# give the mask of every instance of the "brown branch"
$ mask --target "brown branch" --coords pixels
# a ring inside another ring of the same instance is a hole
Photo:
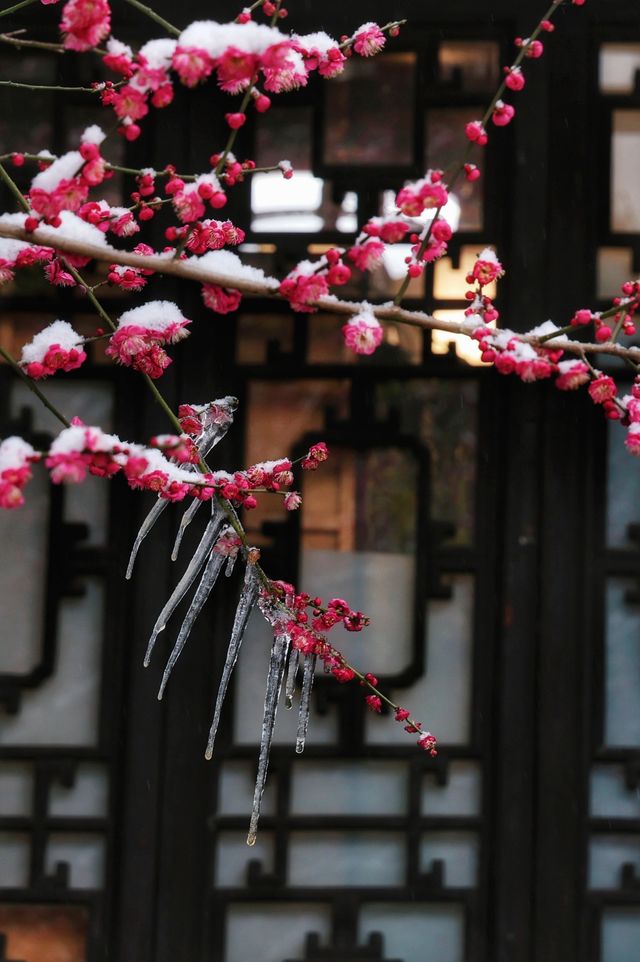
[[[201,283],[208,283],[238,290],[245,294],[280,299],[280,295],[266,282],[225,274],[200,265],[197,257],[181,260],[168,255],[140,255],[114,248],[86,244],[63,236],[55,228],[41,227],[30,233],[19,226],[0,222],[0,236],[54,248],[64,254],[77,254],[102,262],[147,270]],[[473,329],[468,323],[440,320],[422,311],[412,311],[387,303],[380,305],[371,305],[371,311],[379,320],[410,325],[425,330],[435,330],[470,336]],[[561,337],[554,338],[552,346],[541,336],[514,333],[515,337],[526,343],[571,353],[579,356],[583,353],[612,355],[640,363],[640,348],[622,346],[612,342],[600,343],[584,343]],[[327,295],[315,302],[318,308],[329,313],[352,316],[362,311],[362,303],[342,300]]]

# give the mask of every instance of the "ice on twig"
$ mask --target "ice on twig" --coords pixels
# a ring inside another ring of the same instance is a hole
[[[202,458],[206,458],[214,446],[223,439],[233,421],[233,413],[237,406],[237,399],[229,395],[200,406],[191,406],[192,411],[198,416],[202,423],[201,433],[195,438],[195,443]],[[159,498],[141,525],[133,545],[126,572],[126,579],[131,580],[137,554],[143,541],[167,506],[170,501]],[[171,557],[175,561],[186,528],[193,518],[202,502],[194,500],[182,517]],[[188,471],[194,471],[196,466],[188,464],[183,467]]]
[[[212,516],[208,523],[198,546],[184,573],[161,612],[154,626],[148,645],[144,660],[144,666],[148,666],[155,642],[158,635],[166,626],[168,620],[199,573],[215,543],[224,519],[224,513],[217,503],[212,501]]]
[[[162,699],[170,675],[185,645],[194,624],[215,585],[224,561],[223,556],[212,550],[206,565],[199,584],[180,628],[177,638],[166,665],[158,694],[158,700]]]
[[[216,698],[213,718],[209,734],[205,757],[211,759],[213,752],[214,744],[220,720],[222,708],[232,673],[235,667],[248,621],[257,600],[259,585],[255,569],[252,565],[247,565],[243,587],[236,610],[235,617],[222,674]],[[222,562],[224,556],[219,556]]]
[[[143,541],[169,503],[169,501],[159,497],[145,518],[136,536],[131,552],[125,576],[127,580],[131,579],[138,551]]]
[[[289,657],[288,670],[285,688],[285,707],[288,711],[292,708],[298,668],[299,656],[298,649],[291,649]]]
[[[271,743],[274,729],[278,703],[290,641],[289,635],[279,634],[274,636],[271,652],[267,678],[259,758],[247,844],[251,846],[255,845],[262,797],[266,780]]]
[[[315,675],[316,658],[316,654],[306,655],[304,660],[303,677],[300,701],[297,737],[296,742],[296,753],[300,754],[304,751],[310,712],[310,698]]]

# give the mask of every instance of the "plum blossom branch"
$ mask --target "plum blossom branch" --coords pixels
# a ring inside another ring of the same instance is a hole
[[[4,223],[0,218],[0,236],[51,247],[64,253],[77,254],[100,261],[146,270],[221,287],[233,287],[249,295],[279,298],[273,283],[217,271],[198,263],[199,258],[175,259],[165,254],[144,255],[80,242],[65,236],[63,232],[52,228],[40,227],[30,233],[15,224]],[[378,320],[405,324],[427,330],[435,330],[471,336],[475,325],[466,320],[458,322],[434,318],[425,312],[408,310],[390,303],[379,305],[369,305],[371,312]],[[623,346],[616,343],[580,342],[558,336],[576,328],[568,325],[568,329],[560,328],[548,335],[518,334],[520,340],[533,345],[543,344],[550,338],[554,338],[553,348],[579,355],[582,351],[640,360],[640,348]],[[313,305],[330,313],[356,316],[362,309],[362,303],[341,300],[333,296],[317,298]],[[3,169],[0,163],[0,177]]]

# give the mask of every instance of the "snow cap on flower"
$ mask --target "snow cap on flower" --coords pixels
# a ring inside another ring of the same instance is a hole
[[[38,457],[32,445],[21,438],[17,436],[10,436],[0,442],[0,477],[6,471],[22,468],[30,462]]]
[[[35,188],[50,192],[54,191],[61,181],[71,179],[80,169],[85,161],[79,151],[74,150],[65,153],[50,164],[33,178],[31,188]]]
[[[80,137],[81,143],[89,143],[98,146],[103,142],[106,137],[105,133],[99,125],[93,124],[86,128]]]
[[[157,300],[149,302],[136,308],[131,309],[123,313],[118,320],[118,330],[131,327],[135,327],[150,333],[159,340],[163,342],[174,342],[188,335],[184,328],[192,322],[185,318],[179,308],[174,302]]]
[[[30,377],[39,378],[52,374],[57,370],[69,371],[78,368],[86,359],[86,353],[80,348],[84,340],[73,328],[69,323],[63,320],[56,320],[41,331],[28,343],[23,346],[21,356],[21,362],[26,368],[26,372]]]
[[[139,57],[145,61],[150,68],[167,70],[171,65],[172,58],[178,42],[169,38],[159,38],[147,42],[139,49]]]

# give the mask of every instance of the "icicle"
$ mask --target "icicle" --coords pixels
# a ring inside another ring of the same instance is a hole
[[[288,671],[285,689],[285,709],[291,710],[293,705],[293,697],[295,690],[299,659],[299,653],[298,649],[292,648],[289,655]]]
[[[284,668],[290,642],[288,635],[276,635],[272,645],[267,679],[259,758],[247,844],[251,846],[255,845],[262,797],[264,790],[267,774],[269,755],[275,722],[278,702],[284,673]]]
[[[148,645],[144,660],[144,666],[148,666],[155,642],[158,635],[164,629],[169,618],[197,576],[214,544],[224,520],[224,514],[215,501],[212,501],[212,516],[208,523],[198,546],[182,577],[156,620]]]
[[[171,673],[185,645],[194,624],[209,596],[216,582],[224,561],[224,556],[217,552],[212,551],[205,567],[203,574],[181,626],[177,638],[166,665],[157,698],[161,700]]]
[[[315,675],[316,655],[312,654],[305,657],[304,662],[303,677],[299,710],[299,715],[296,745],[296,753],[301,754],[304,750],[309,721],[310,707],[310,697]]]
[[[237,557],[237,553],[236,555],[231,555],[227,558],[227,562],[225,570],[225,577],[229,578],[232,574],[234,569],[235,563]]]
[[[255,570],[252,565],[247,565],[243,587],[236,610],[234,621],[224,666],[216,698],[213,719],[209,734],[205,757],[211,759],[224,701],[231,676],[235,667],[248,621],[257,599],[259,585]]]
[[[168,505],[170,501],[159,498],[158,499],[144,520],[138,532],[133,545],[128,564],[125,576],[127,580],[131,579],[137,554],[143,541],[162,513]]]
[[[204,425],[200,434],[196,439],[195,443],[202,458],[206,457],[213,448],[217,444],[224,438],[233,421],[233,413],[237,406],[237,399],[230,396],[216,400],[205,406],[204,411]],[[143,522],[137,535],[132,549],[126,573],[126,580],[131,579],[137,554],[143,541],[169,503],[169,501],[159,498]],[[182,518],[180,527],[172,553],[172,560],[176,560],[177,555],[185,529],[193,518],[202,502],[195,500],[186,511]],[[219,419],[222,411],[222,421],[209,421],[207,413],[208,408],[212,410]],[[188,464],[183,466],[186,471],[196,471],[195,465]]]
[[[171,555],[171,560],[176,561],[183,537],[187,527],[190,523],[203,502],[199,500],[195,499],[182,515],[182,516]]]

